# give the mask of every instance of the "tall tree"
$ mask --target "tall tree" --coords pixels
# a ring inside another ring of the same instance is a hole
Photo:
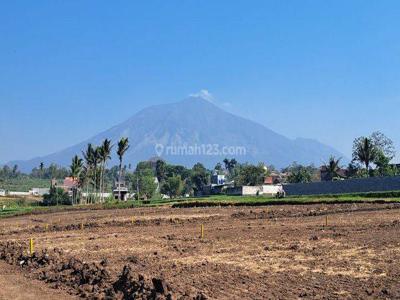
[[[13,167],[12,171],[12,175],[13,177],[17,177],[19,173],[18,169],[18,165],[15,164]]]
[[[353,145],[353,162],[357,162],[361,163],[365,165],[367,175],[373,174],[372,170],[370,170],[371,164],[373,163],[377,166],[379,175],[383,175],[386,173],[385,169],[388,170],[390,161],[395,157],[395,149],[393,141],[382,133],[378,131],[373,133],[368,137],[360,137],[354,140]]]
[[[156,184],[153,170],[150,166],[149,168],[136,168],[135,172],[131,175],[131,185],[134,192],[135,190],[136,197],[139,201],[142,197],[146,199],[152,198],[157,188],[157,184]]]
[[[39,168],[40,172],[40,178],[43,178],[44,162],[40,162]]]
[[[101,165],[100,148],[99,146],[94,149],[94,183],[95,195],[95,199],[98,199],[100,195],[99,196],[100,184],[100,170],[99,166]]]
[[[167,178],[161,189],[161,192],[164,194],[168,194],[170,197],[171,198],[181,195],[183,190],[183,182],[180,176],[179,175],[177,176],[173,175],[175,176],[169,177]]]
[[[219,162],[215,165],[214,169],[218,174],[222,173],[223,169],[222,168],[222,164]]]
[[[340,167],[340,162],[341,158],[336,159],[333,155],[329,159],[328,163],[325,164],[325,167],[329,180],[332,180],[337,177],[340,177],[339,173]]]
[[[226,158],[223,160],[224,166],[225,164],[225,169],[227,170],[230,175],[231,175],[233,170],[237,164],[237,162],[234,158],[229,160],[230,159]]]
[[[79,157],[76,154],[72,159],[71,165],[70,168],[71,173],[70,174],[74,182],[79,182],[79,180],[82,170],[83,164],[83,160]],[[73,191],[73,193],[72,204],[76,204],[77,200],[78,188],[78,186],[74,186]]]
[[[160,159],[156,161],[156,175],[158,180],[160,184],[165,180],[166,176],[166,162]]]
[[[374,176],[396,176],[400,173],[396,165],[390,165],[390,158],[384,154],[384,152],[380,150],[378,150],[375,157],[374,164],[376,165],[376,169],[374,171]]]
[[[82,152],[82,154],[85,160],[85,169],[86,195],[86,203],[89,197],[89,189],[90,181],[91,181],[94,168],[95,154],[95,150],[90,142],[87,146],[86,151]]]
[[[372,142],[378,151],[382,152],[382,154],[386,157],[389,162],[395,157],[396,153],[393,141],[382,133],[383,132],[376,131],[371,134],[370,138]]]
[[[367,175],[369,175],[370,164],[375,160],[377,152],[377,149],[371,138],[365,137],[360,137],[356,139],[355,139],[353,143],[353,152],[352,156],[353,160],[361,163],[365,165],[366,169]]]
[[[243,165],[235,181],[236,186],[237,185],[247,185],[254,186],[262,184],[264,181],[264,179],[267,174],[267,170],[264,164],[260,163],[257,165],[247,164]]]
[[[286,168],[282,171],[289,173],[288,177],[287,179],[289,183],[307,183],[312,181],[314,167],[312,166],[306,166],[300,165],[295,162]]]
[[[118,143],[118,146],[117,153],[119,160],[119,184],[121,183],[122,173],[122,165],[123,157],[126,152],[129,148],[129,142],[128,138],[122,137]],[[121,192],[119,188],[119,194],[118,199],[121,200]]]
[[[100,170],[100,184],[101,202],[105,201],[104,200],[104,195],[103,197],[104,191],[104,177],[106,166],[108,160],[111,159],[111,154],[112,148],[111,141],[107,139],[105,139],[100,147],[99,151],[99,155],[101,163]]]
[[[193,184],[195,189],[198,191],[202,190],[204,186],[208,184],[209,180],[209,175],[207,170],[201,163],[197,163],[192,167],[191,181]]]

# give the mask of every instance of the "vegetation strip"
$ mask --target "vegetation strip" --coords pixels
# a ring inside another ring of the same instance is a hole
[[[324,204],[341,204],[364,203],[382,204],[387,203],[400,203],[400,199],[384,199],[364,200],[360,200],[346,199],[342,200],[338,199],[334,199],[308,200],[301,201],[299,198],[295,200],[285,200],[263,201],[242,202],[216,201],[192,201],[173,204],[171,208],[180,208],[203,207],[208,207],[219,206],[223,207],[230,206],[259,206],[282,205],[301,205]]]
[[[316,196],[288,197],[290,198],[279,199],[263,197],[247,196],[213,196],[201,198],[189,198],[156,200],[152,200],[147,204],[137,201],[130,201],[120,202],[118,201],[86,205],[46,207],[34,205],[33,206],[26,202],[17,200],[11,204],[10,208],[0,211],[0,218],[6,218],[25,215],[34,215],[59,212],[72,211],[104,210],[161,206],[171,206],[175,208],[206,207],[221,206],[221,207],[232,206],[258,206],[281,205],[297,205],[320,204],[337,204],[360,203],[374,203],[378,204],[389,203],[400,203],[400,197],[398,197],[400,192],[375,193],[340,195],[331,195],[322,197]]]

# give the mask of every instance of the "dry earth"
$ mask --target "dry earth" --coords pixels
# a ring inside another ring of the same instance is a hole
[[[84,263],[99,263],[106,259],[110,282],[115,282],[125,266],[129,265],[134,278],[142,274],[147,282],[153,278],[163,279],[168,285],[169,295],[164,297],[191,299],[301,299],[395,299],[400,297],[400,204],[342,204],[335,205],[269,206],[253,208],[196,208],[174,209],[170,207],[70,212],[64,212],[16,217],[0,220],[0,243],[15,242],[27,251],[29,238],[34,238],[36,252],[46,249],[63,248],[63,256],[80,260]],[[43,270],[18,266],[18,262],[12,266],[3,260],[0,264],[0,299],[66,299],[78,296],[100,298],[105,296],[97,288],[77,286],[70,286],[61,280],[57,281],[49,275],[43,276]],[[204,238],[200,239],[200,227],[204,224]]]

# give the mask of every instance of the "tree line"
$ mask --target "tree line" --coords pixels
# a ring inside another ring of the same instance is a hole
[[[328,180],[337,180],[355,178],[373,177],[382,176],[395,176],[400,175],[400,170],[399,165],[391,164],[396,155],[395,147],[393,141],[381,132],[377,131],[368,136],[362,136],[357,138],[353,141],[352,154],[352,161],[346,166],[342,166],[341,163],[342,158],[337,158],[332,155],[324,166]],[[288,182],[295,183],[306,183],[315,180],[316,174],[320,171],[312,165],[308,166],[303,166],[295,163],[282,171],[289,173]]]
[[[82,153],[73,157],[69,169],[52,164],[47,167],[42,162],[38,167],[34,168],[29,176],[36,178],[48,179],[70,177],[78,183],[73,192],[72,203],[84,203],[105,202],[104,194],[111,191],[114,180],[121,182],[124,178],[130,191],[133,191],[137,199],[148,199],[156,196],[167,195],[172,198],[184,195],[194,195],[210,184],[212,174],[224,174],[227,181],[239,186],[244,185],[258,185],[263,184],[265,177],[275,172],[285,175],[284,180],[290,183],[304,183],[319,180],[320,169],[312,165],[302,165],[295,162],[279,171],[272,166],[267,166],[263,163],[256,164],[240,163],[233,159],[225,159],[215,165],[213,169],[209,170],[201,163],[197,163],[191,168],[179,165],[170,164],[162,160],[139,162],[133,171],[130,164],[124,164],[123,159],[130,146],[128,138],[121,138],[115,145],[107,138],[99,146],[89,143]],[[368,136],[357,137],[353,143],[352,161],[345,167],[340,164],[342,159],[331,156],[324,165],[325,171],[329,180],[375,176],[391,176],[400,175],[399,167],[390,163],[395,156],[395,149],[393,141],[380,132],[375,132]],[[0,178],[17,178],[25,175],[18,170],[18,165],[12,168],[5,166],[0,169]],[[119,161],[119,165],[108,168],[108,164],[114,147]],[[56,194],[62,191],[51,191]],[[81,196],[84,191],[87,197]],[[121,193],[117,196],[121,200]]]

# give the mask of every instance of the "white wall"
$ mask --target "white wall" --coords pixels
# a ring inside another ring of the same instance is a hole
[[[105,198],[107,198],[113,195],[112,193],[89,193],[89,195],[95,195],[99,197],[102,195]],[[87,193],[86,192],[82,192],[82,196],[85,197],[87,196]]]
[[[259,195],[275,195],[279,192],[282,192],[283,190],[282,186],[280,185],[265,185],[261,186],[243,186],[242,189],[242,195],[257,195],[257,191]]]
[[[50,193],[50,189],[48,188],[32,188],[29,192],[33,195],[38,196],[36,195],[44,196],[42,195],[46,194]]]
[[[9,191],[9,195],[12,196],[28,196],[32,194],[29,192],[17,192]]]
[[[260,194],[262,194],[262,186],[243,186],[242,189],[242,195],[257,195],[257,191]]]
[[[262,194],[267,195],[275,195],[279,192],[283,192],[283,188],[282,185],[263,185],[262,188]]]

